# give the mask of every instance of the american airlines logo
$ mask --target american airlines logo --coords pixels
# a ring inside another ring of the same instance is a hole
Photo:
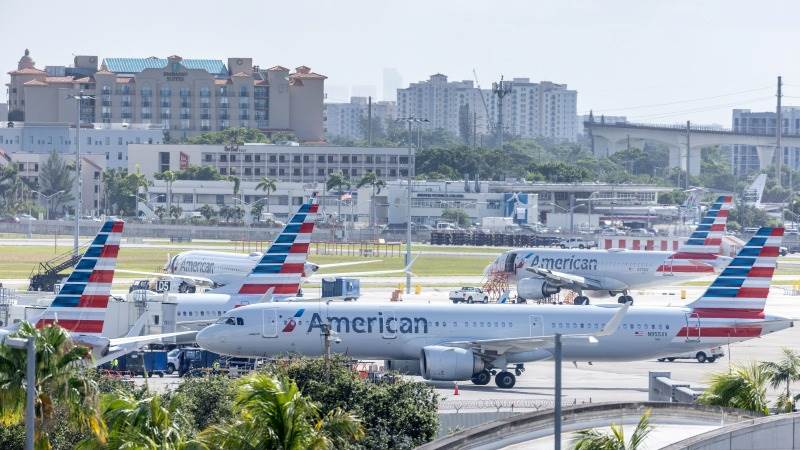
[[[282,331],[282,332],[287,333],[292,332],[295,328],[297,324],[295,319],[299,319],[303,315],[304,311],[304,309],[300,308],[302,309],[297,310],[293,317],[288,320]]]
[[[386,317],[380,312],[375,316],[364,316],[344,317],[328,316],[327,320],[330,325],[331,329],[339,333],[371,333],[428,334],[428,324],[427,319],[420,317],[396,317],[392,316]],[[321,329],[324,322],[322,317],[318,313],[314,313],[309,323],[307,331],[308,333],[312,332],[315,328]]]
[[[529,262],[531,267],[539,267],[545,269],[568,270],[583,270],[592,271],[597,270],[598,263],[596,258],[587,258],[577,257],[574,255],[567,257],[541,257],[538,255],[530,254],[525,257]]]
[[[198,261],[184,260],[179,264],[179,270],[185,272],[203,273],[212,274],[214,273],[215,262]]]

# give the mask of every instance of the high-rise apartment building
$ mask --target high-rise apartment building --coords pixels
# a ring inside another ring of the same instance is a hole
[[[367,139],[367,131],[366,126],[369,113],[368,97],[351,97],[350,103],[325,103],[325,134],[327,138],[360,139]],[[373,123],[378,122],[377,126],[386,126],[386,121],[395,119],[395,102],[387,101],[373,101],[372,108]],[[378,130],[373,130],[374,134]]]
[[[772,136],[776,135],[777,114],[773,111],[761,112],[754,112],[748,109],[734,109],[732,113],[732,128],[734,132]],[[730,145],[731,164],[734,174],[741,175],[752,173],[768,166],[771,162],[761,161],[756,147],[749,145]],[[783,135],[800,135],[800,107],[782,107]],[[800,148],[784,146],[782,154],[783,158],[783,164],[797,170],[800,166]]]
[[[297,67],[294,72],[280,66],[263,69],[253,65],[253,58],[228,58],[227,63],[213,59],[187,59],[174,55],[167,58],[107,58],[100,62],[96,56],[75,56],[73,67],[47,66],[42,70],[37,68],[27,49],[16,70],[9,72],[11,79],[8,85],[9,120],[39,122],[75,122],[77,104],[66,96],[82,91],[90,97],[81,104],[81,118],[83,122],[163,124],[174,137],[195,135],[207,131],[216,131],[231,127],[250,127],[266,131],[290,131],[304,141],[320,141],[323,137],[323,105],[325,76],[313,72],[306,66]]]
[[[458,135],[464,127],[464,121],[471,121],[478,134],[488,134],[495,126],[499,126],[500,112],[499,99],[488,89],[481,91],[470,80],[449,82],[444,74],[434,74],[429,80],[412,84],[407,88],[397,90],[397,117],[412,116],[429,119],[433,128],[441,128]],[[566,85],[546,81],[535,83],[526,78],[515,78],[510,83],[510,92],[503,98],[503,128],[507,134],[526,138],[546,137],[558,140],[574,141],[577,137],[579,124],[577,118],[577,91],[567,89]]]

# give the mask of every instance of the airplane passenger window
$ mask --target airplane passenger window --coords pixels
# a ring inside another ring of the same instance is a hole
[[[581,329],[585,328],[584,327],[584,323],[581,323],[580,326]]]
[[[477,327],[477,322],[475,321],[473,321],[472,324],[473,327]]]
[[[242,318],[241,317],[237,317],[236,320],[236,325],[243,326],[244,324],[244,322]]]
[[[200,311],[200,315],[201,317],[204,316],[204,311]]]
[[[655,330],[656,328],[655,324],[652,324],[651,327],[652,330]]]
[[[442,321],[442,327],[446,327],[446,322],[444,321]]]
[[[665,327],[666,330],[669,330],[669,324],[666,324]]]
[[[465,321],[464,324],[465,327],[468,327],[469,326],[469,322],[467,321]]]
[[[497,327],[498,327],[498,322],[494,322],[494,326]]]
[[[439,326],[439,322],[437,320],[435,323],[434,321],[434,326],[438,327]]]

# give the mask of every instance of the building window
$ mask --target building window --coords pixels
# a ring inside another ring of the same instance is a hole
[[[159,168],[160,172],[164,172],[170,169],[170,153],[168,152],[159,152]]]
[[[295,163],[299,163],[301,162],[301,158],[300,155],[293,155],[293,162]]]

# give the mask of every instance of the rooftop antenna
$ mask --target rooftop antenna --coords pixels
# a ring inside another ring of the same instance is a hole
[[[501,150],[503,148],[504,132],[505,131],[503,119],[503,100],[505,96],[511,93],[512,87],[512,83],[510,82],[504,81],[502,74],[500,81],[492,84],[492,94],[498,98],[498,118],[496,130],[498,137],[498,145]]]

